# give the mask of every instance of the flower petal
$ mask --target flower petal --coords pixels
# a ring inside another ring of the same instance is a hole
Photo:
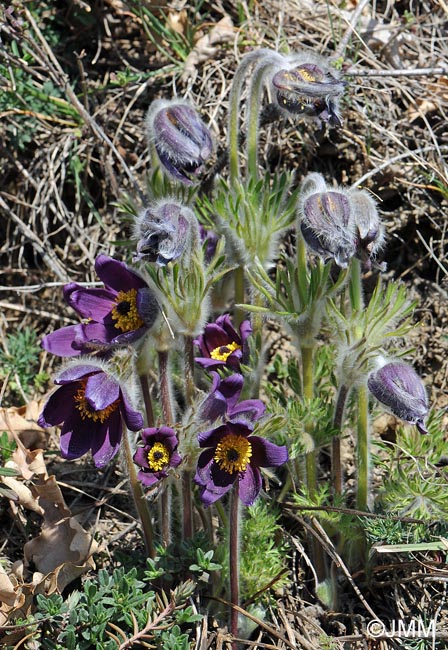
[[[55,376],[54,381],[57,384],[67,384],[72,382],[81,380],[87,376],[96,374],[103,373],[103,369],[100,367],[93,364],[81,363],[74,365],[70,366]]]
[[[117,453],[119,449],[122,435],[121,428],[121,417],[119,411],[115,411],[103,424],[93,439],[91,447],[92,453],[94,460],[95,466],[99,468],[104,467]]]
[[[85,397],[89,404],[97,411],[103,410],[120,398],[120,387],[117,381],[112,376],[103,372],[98,374],[93,375],[88,378],[85,388]]]
[[[86,454],[91,448],[92,440],[96,434],[97,425],[89,420],[83,420],[75,411],[64,423],[61,433],[60,440],[60,444],[61,454],[63,458],[70,460],[78,458]]]
[[[255,467],[272,467],[279,466],[287,462],[289,456],[286,446],[279,446],[272,443],[263,438],[256,436],[251,436],[249,439],[252,445],[253,454],[251,460],[251,464]]]
[[[41,344],[44,349],[49,352],[58,356],[68,357],[80,355],[82,351],[82,347],[78,347],[75,342],[79,337],[82,332],[80,325],[73,325],[61,328],[43,337]]]
[[[63,386],[54,391],[49,397],[38,420],[38,425],[44,428],[58,425],[66,420],[69,415],[74,408],[73,398],[79,387],[77,384],[72,383]]]
[[[120,389],[121,402],[120,407],[120,411],[128,429],[132,431],[137,431],[143,428],[144,424],[143,419],[141,413],[133,409],[126,391]]]
[[[67,301],[80,316],[85,319],[90,319],[96,322],[103,320],[111,311],[116,305],[115,299],[116,293],[103,288],[93,288],[89,289],[84,287],[80,287],[71,291]]]
[[[126,264],[105,255],[100,255],[96,258],[95,265],[95,269],[97,274],[107,287],[111,288],[115,291],[127,291],[133,288],[139,289],[148,286],[141,276],[129,268]]]
[[[244,472],[240,477],[239,482],[239,496],[242,502],[247,506],[252,505],[259,493],[262,487],[261,472],[256,468],[249,464]]]

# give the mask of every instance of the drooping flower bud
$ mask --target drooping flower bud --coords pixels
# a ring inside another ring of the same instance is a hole
[[[344,193],[336,191],[329,191],[312,194],[303,203],[302,212],[301,231],[305,240],[309,247],[325,259],[333,258],[341,268],[346,268],[356,251],[355,241],[350,226],[350,206],[348,198]]]
[[[324,58],[303,54],[298,58],[291,59],[290,68],[278,70],[273,76],[271,81],[275,96],[279,107],[288,113],[306,115],[317,118],[332,125],[341,126],[341,121],[338,109],[339,99],[345,89],[345,83],[339,79],[337,71],[329,66]]]
[[[380,218],[375,201],[368,192],[361,190],[350,190],[350,198],[352,209],[353,217],[356,227],[357,234],[356,239],[356,257],[360,259],[366,268],[370,269],[372,264],[371,261],[381,249],[384,244],[385,236],[385,230]]]
[[[204,164],[214,150],[210,132],[193,107],[185,101],[175,100],[170,102],[163,100],[156,100],[151,105],[147,113],[146,122],[148,140],[154,147],[160,162],[164,169],[176,179],[189,186],[194,183]]]
[[[161,266],[165,266],[169,262],[180,257],[186,248],[191,238],[190,228],[199,229],[195,216],[190,209],[174,200],[167,200],[150,206],[143,211],[136,220],[135,235],[138,240],[136,249],[138,253],[133,257],[134,262],[143,260],[151,262],[155,262]]]
[[[305,178],[301,186],[300,211],[300,228],[307,245],[325,260],[332,259],[342,268],[346,268],[353,256],[360,259],[365,270],[370,270],[374,259],[384,242],[384,228],[380,220],[375,201],[368,192],[354,188],[333,188],[327,185],[322,175],[317,173],[310,173]],[[384,265],[375,263],[376,267],[382,270]]]
[[[369,375],[368,382],[368,388],[375,398],[391,410],[394,415],[408,423],[416,425],[420,433],[428,433],[424,423],[429,410],[428,398],[424,384],[412,366],[400,361],[394,361],[384,365]]]

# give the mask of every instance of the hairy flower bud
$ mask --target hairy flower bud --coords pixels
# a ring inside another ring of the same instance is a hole
[[[210,156],[213,150],[212,138],[210,132],[195,110],[186,102],[179,100],[169,102],[162,100],[156,100],[149,108],[146,119],[147,135],[150,142],[154,147],[160,162],[164,169],[176,179],[187,185],[193,184],[203,165]]]
[[[421,433],[428,433],[424,423],[429,410],[427,394],[424,384],[411,365],[398,361],[394,361],[384,365],[369,375],[368,382],[368,388],[375,398],[390,409],[394,415],[408,423],[415,424]]]
[[[301,224],[301,229],[304,239],[311,249],[326,259],[333,258],[341,268],[346,268],[350,260],[355,254],[356,250],[354,238],[350,228],[350,206],[348,198],[345,194],[335,191],[311,194],[303,203],[303,214]]]
[[[168,200],[150,206],[143,211],[136,220],[135,235],[138,240],[136,249],[138,253],[133,257],[134,262],[143,260],[156,263],[162,266],[181,256],[188,244],[192,227],[197,230],[197,239],[199,235],[199,228],[196,218],[190,209],[174,200]]]
[[[277,102],[280,108],[291,114],[301,114],[316,117],[323,121],[333,125],[340,126],[341,122],[338,110],[338,103],[346,84],[338,78],[337,71],[329,67],[324,58],[301,54],[299,62],[293,58],[289,68],[278,70],[273,76],[271,82]]]
[[[356,227],[357,250],[356,255],[364,264],[367,268],[371,268],[371,260],[381,249],[384,244],[385,236],[384,227],[381,222],[375,202],[371,195],[365,191],[359,190],[351,190],[350,195],[353,217]]]
[[[353,256],[360,259],[365,269],[370,271],[373,259],[384,244],[384,228],[380,220],[375,201],[368,192],[354,188],[346,189],[329,187],[320,173],[309,173],[302,182],[300,206],[301,219],[300,224],[301,231],[308,246],[326,260],[333,259],[342,268],[346,268]],[[383,269],[383,265],[375,264],[378,268]]]

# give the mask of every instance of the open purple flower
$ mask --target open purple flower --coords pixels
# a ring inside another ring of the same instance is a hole
[[[226,366],[230,368],[238,371],[243,360],[245,343],[252,330],[250,321],[246,320],[242,322],[239,328],[239,334],[232,325],[229,314],[221,315],[214,323],[209,323],[205,328],[203,334],[198,337],[195,342],[200,348],[200,356],[195,358],[195,361],[204,368],[209,369]]]
[[[82,456],[91,450],[96,467],[102,468],[115,456],[119,449],[124,423],[131,431],[137,431],[144,425],[141,414],[132,409],[129,399],[117,380],[97,365],[84,363],[71,366],[60,373],[55,379],[55,383],[60,386],[48,399],[38,420],[39,425],[43,427],[55,426],[63,423],[60,443],[62,457],[72,460]]]
[[[200,408],[200,416],[203,421],[213,422],[221,417],[231,421],[236,419],[246,421],[255,421],[259,419],[264,415],[265,410],[265,406],[259,399],[253,399],[238,401],[244,384],[244,377],[240,374],[233,374],[228,377],[221,379],[217,372],[211,371],[212,382],[211,391],[202,404]]]
[[[67,303],[87,322],[76,325],[64,327],[44,337],[42,343],[43,348],[56,355],[69,357],[114,346],[130,344],[142,337],[153,325],[160,311],[154,294],[142,277],[123,263],[105,255],[99,255],[96,260],[95,267],[97,274],[104,283],[105,288],[86,288],[75,283],[64,285],[64,296]]]
[[[411,365],[398,361],[393,361],[383,366],[369,375],[368,382],[368,388],[375,398],[391,410],[394,415],[408,423],[415,424],[420,432],[424,434],[428,433],[425,424],[425,419],[429,410],[428,398],[424,384]]]
[[[149,109],[146,120],[148,136],[164,169],[176,179],[187,185],[193,184],[206,161],[212,153],[213,145],[210,132],[194,108],[184,101],[176,100],[169,102],[162,100],[156,100]]]
[[[235,481],[239,480],[239,496],[243,503],[249,506],[255,501],[261,489],[262,483],[260,467],[275,467],[284,464],[288,459],[288,453],[286,447],[276,445],[258,436],[252,434],[252,428],[248,423],[238,422],[228,422],[223,425],[210,431],[200,433],[198,437],[201,448],[207,448],[199,456],[195,480],[201,490],[201,500],[207,506],[218,500],[231,489]]]
[[[138,474],[139,479],[145,486],[151,486],[160,480],[167,477],[169,468],[178,466],[182,460],[180,456],[177,452],[178,440],[173,429],[166,427],[159,428],[145,428],[141,433],[144,445],[138,448],[134,455],[134,462],[141,468]]]

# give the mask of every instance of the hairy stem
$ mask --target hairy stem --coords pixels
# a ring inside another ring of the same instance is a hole
[[[162,411],[165,423],[168,427],[172,427],[174,423],[174,411],[172,402],[171,385],[169,373],[169,354],[167,350],[161,350],[158,352],[159,372],[159,388]],[[167,482],[160,499],[162,544],[166,547],[170,544],[171,538],[171,510],[170,506],[171,496],[171,485]]]
[[[340,386],[337,397],[333,421],[333,426],[339,433],[333,437],[332,444],[332,483],[334,494],[338,496],[342,495],[342,485],[343,481],[342,476],[341,447],[341,433],[344,410],[349,391],[348,387],[344,384]]]
[[[149,427],[154,427],[155,420],[151,397],[149,387],[148,374],[139,375],[139,379],[143,397],[145,409],[146,419],[146,425]]]
[[[239,508],[239,482],[237,478],[234,484],[231,492],[229,522],[229,562],[230,584],[230,600],[233,605],[239,606],[239,517],[240,513]],[[230,615],[230,632],[234,637],[238,637],[238,611],[232,607]],[[232,650],[238,650],[238,641],[232,641]]]
[[[192,493],[191,487],[193,477],[191,471],[185,470],[182,473],[182,499],[183,513],[182,517],[183,527],[183,539],[190,539],[193,535],[194,526],[193,525],[193,516]],[[185,396],[187,408],[193,406],[195,389],[194,378],[194,351],[193,338],[189,336],[184,336],[184,365],[185,387]]]
[[[148,503],[145,497],[141,483],[137,477],[136,467],[133,461],[133,455],[128,430],[124,425],[123,430],[123,442],[124,458],[132,494],[139,517],[141,522],[147,553],[149,557],[154,558],[156,554],[153,543],[153,529],[149,510]]]

